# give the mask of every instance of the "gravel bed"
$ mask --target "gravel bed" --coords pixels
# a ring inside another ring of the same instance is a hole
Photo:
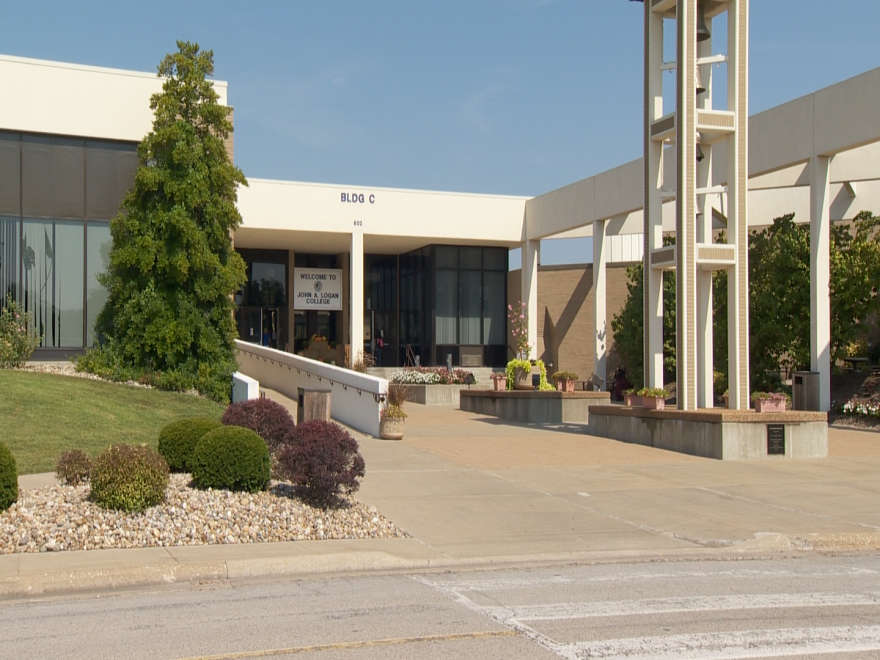
[[[323,510],[311,507],[293,496],[289,484],[273,481],[267,491],[254,494],[189,488],[190,476],[186,474],[171,474],[165,503],[150,508],[141,514],[129,514],[103,509],[88,500],[89,486],[54,486],[20,491],[18,501],[0,515],[0,554],[76,550],[337,539],[395,538],[408,536],[373,507],[369,507],[349,496],[339,508]]]

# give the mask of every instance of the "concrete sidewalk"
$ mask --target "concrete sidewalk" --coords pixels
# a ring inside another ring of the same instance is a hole
[[[515,425],[448,407],[427,407],[409,403],[406,437],[401,443],[358,436],[368,472],[357,498],[381,510],[413,538],[66,552],[0,556],[0,594],[21,595],[168,583],[356,571],[421,570],[432,568],[647,558],[705,557],[816,550],[825,551],[879,550],[880,542],[880,433],[829,429],[829,458],[811,460],[713,461],[587,435],[585,425],[562,425],[552,428]],[[47,476],[22,477],[22,486],[36,485]]]

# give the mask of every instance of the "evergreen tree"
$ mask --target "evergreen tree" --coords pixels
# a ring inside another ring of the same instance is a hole
[[[111,222],[112,244],[109,270],[100,279],[110,296],[95,325],[102,345],[79,361],[82,368],[118,378],[139,378],[164,389],[182,390],[195,389],[217,400],[228,400],[232,372],[236,369],[234,342],[236,335],[231,294],[245,282],[245,263],[232,247],[232,232],[242,223],[236,205],[238,185],[248,185],[242,172],[231,163],[223,142],[233,130],[228,107],[218,104],[218,96],[208,78],[214,72],[212,51],[201,51],[196,43],[178,42],[178,52],[165,56],[157,70],[164,79],[162,92],[151,96],[150,106],[154,113],[153,129],[138,146],[140,164],[133,187],[125,197],[120,212]]]

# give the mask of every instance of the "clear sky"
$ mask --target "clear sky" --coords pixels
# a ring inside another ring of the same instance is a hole
[[[639,157],[642,150],[642,4],[625,0],[383,1],[198,2],[155,0],[149,2],[6,0],[0,22],[1,54],[152,72],[180,38],[214,51],[216,77],[229,82],[229,102],[235,106],[235,157],[246,176],[330,183],[520,195],[540,194]],[[753,0],[750,4],[750,110],[754,113],[879,66],[880,0]]]

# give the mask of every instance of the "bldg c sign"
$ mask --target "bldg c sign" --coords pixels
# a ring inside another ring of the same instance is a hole
[[[337,311],[342,309],[342,269],[328,269],[294,268],[294,310],[318,310]]]

